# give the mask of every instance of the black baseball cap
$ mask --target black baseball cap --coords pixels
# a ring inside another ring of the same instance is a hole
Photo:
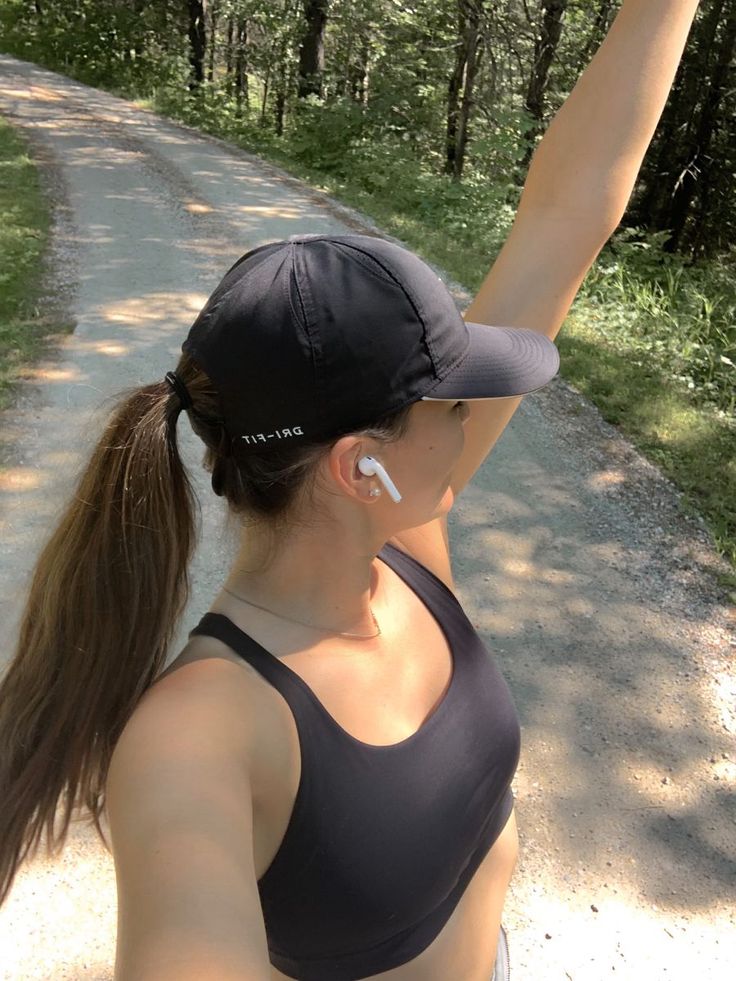
[[[249,250],[231,266],[196,318],[182,347],[208,375],[219,392],[225,427],[238,448],[315,441],[356,431],[417,400],[471,400],[524,395],[545,386],[559,371],[559,354],[553,341],[530,329],[465,322],[446,286],[428,264],[407,249],[378,237],[360,234],[299,234]]]

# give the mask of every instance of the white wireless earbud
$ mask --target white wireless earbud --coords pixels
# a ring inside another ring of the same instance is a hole
[[[377,476],[388,492],[394,502],[398,503],[402,499],[401,495],[381,463],[370,456],[363,456],[358,463],[358,468],[361,473],[367,476]]]

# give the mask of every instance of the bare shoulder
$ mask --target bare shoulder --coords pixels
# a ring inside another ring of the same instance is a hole
[[[118,759],[124,767],[143,765],[138,758],[142,753],[152,761],[150,765],[174,763],[180,768],[204,760],[249,777],[254,797],[260,797],[261,777],[272,755],[277,754],[277,744],[283,731],[282,710],[271,688],[255,670],[214,638],[199,636],[158,678],[144,694],[127,723],[116,745],[111,762],[111,772]]]
[[[136,724],[140,727],[165,730],[186,719],[200,728],[205,724],[214,749],[224,746],[245,749],[247,744],[243,737],[257,738],[263,687],[260,677],[247,663],[236,663],[233,654],[223,656],[219,648],[224,646],[214,638],[200,637],[196,645],[188,645],[187,651],[162,673],[144,695],[135,710]]]
[[[214,658],[188,663],[155,684],[142,697],[115,746],[106,782],[107,811],[116,870],[119,909],[116,979],[146,981],[206,977],[266,979],[269,975],[265,933],[258,895],[254,856],[254,799],[248,745],[261,737],[260,718],[247,674],[225,660]]]
[[[445,584],[451,591],[456,592],[452,572],[448,528],[446,515],[442,515],[423,525],[404,530],[389,540],[390,543],[410,555],[427,568]]]

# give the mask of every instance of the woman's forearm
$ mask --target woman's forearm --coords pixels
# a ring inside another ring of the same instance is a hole
[[[639,169],[665,106],[700,0],[625,0],[600,48],[551,122],[532,159],[523,193],[525,203],[575,210],[586,216],[600,215],[602,223],[614,230],[625,212]]]

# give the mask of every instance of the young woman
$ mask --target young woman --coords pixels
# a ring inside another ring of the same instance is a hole
[[[447,512],[495,443],[522,396],[551,380],[559,364],[553,340],[586,272],[620,219],[672,82],[698,2],[694,0],[626,0],[608,36],[536,151],[512,233],[463,321],[442,281],[413,253],[369,235],[298,235],[248,251],[225,275],[191,328],[175,372],[122,397],[56,530],[38,560],[14,656],[0,688],[0,900],[6,898],[19,864],[36,849],[45,827],[48,842],[61,847],[75,806],[108,816],[120,898],[116,981],[358,981],[487,981],[509,975],[501,912],[518,850],[510,783],[519,757],[519,730],[510,691],[455,596],[447,528]],[[205,445],[204,464],[242,529],[239,553],[221,590],[172,664],[162,673],[169,644],[189,596],[187,565],[195,542],[194,495],[177,450],[176,423],[182,408]],[[55,833],[54,815],[63,799],[62,828]]]

